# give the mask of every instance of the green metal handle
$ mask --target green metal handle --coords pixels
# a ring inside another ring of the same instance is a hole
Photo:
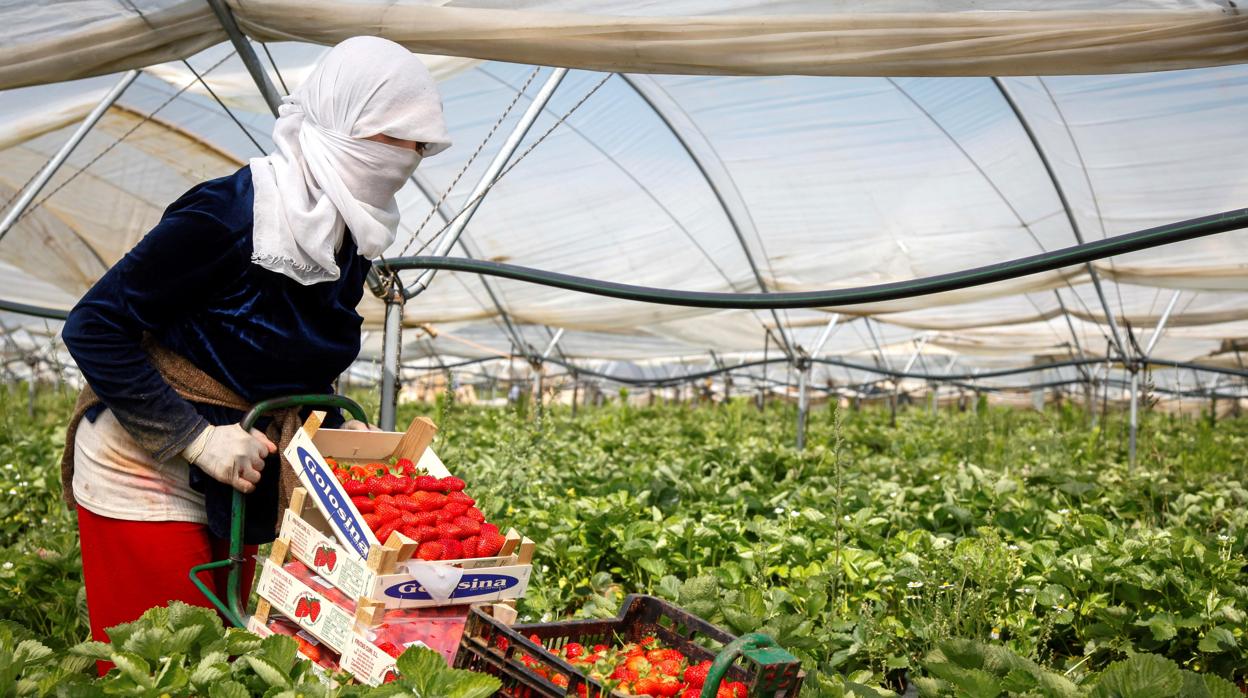
[[[700,694],[700,698],[716,698],[720,684],[729,669],[740,655],[747,652],[770,648],[779,649],[777,643],[769,636],[759,633],[747,633],[724,646],[713,661]]]
[[[192,567],[189,573],[192,582],[232,624],[240,628],[245,626],[245,604],[241,592],[241,578],[243,561],[243,526],[245,518],[246,498],[236,489],[233,493],[230,539],[230,557],[226,560],[210,562]],[[363,408],[353,400],[342,395],[306,394],[276,398],[259,402],[248,411],[239,424],[243,429],[250,430],[262,415],[273,411],[295,407],[324,407],[344,410],[360,421],[367,422],[367,417]],[[198,578],[199,572],[225,567],[230,567],[227,583],[228,606]]]

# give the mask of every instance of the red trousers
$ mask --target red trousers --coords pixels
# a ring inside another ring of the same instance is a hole
[[[211,603],[189,578],[189,569],[198,564],[229,558],[229,541],[213,538],[206,525],[169,521],[150,522],[121,520],[100,516],[77,506],[85,588],[92,636],[94,640],[108,642],[107,628],[135,620],[150,608],[176,600],[197,606],[212,607]],[[229,567],[199,573],[199,579],[223,600],[227,600],[227,581]],[[255,569],[256,546],[245,546],[242,585],[244,599],[249,595]],[[112,664],[100,662],[100,674],[106,673]]]

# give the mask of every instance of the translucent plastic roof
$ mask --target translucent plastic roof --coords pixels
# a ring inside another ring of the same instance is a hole
[[[873,77],[663,74],[647,63],[624,75],[572,70],[521,147],[522,153],[606,77],[607,81],[493,188],[452,253],[627,283],[707,291],[810,290],[873,284],[943,273],[1074,245],[1074,223],[1087,241],[1246,205],[1248,195],[1248,73],[1242,47],[1202,54],[1225,36],[1247,37],[1244,18],[1211,1],[1083,3],[965,3],[967,12],[936,12],[932,3],[895,1],[871,7],[881,22],[890,7],[899,12],[983,19],[981,8],[1010,9],[1001,22],[1103,20],[1105,26],[1163,16],[1204,26],[1204,44],[1174,49],[1204,67],[1158,72],[1043,77],[897,77],[889,62]],[[712,311],[631,303],[445,272],[406,308],[406,325],[433,324],[438,340],[409,330],[403,359],[500,356],[513,351],[504,313],[532,350],[542,351],[554,330],[565,329],[560,355],[583,360],[705,365],[711,352],[729,363],[780,351],[777,340],[811,349],[834,312],[840,322],[820,353],[863,364],[881,361],[900,369],[921,341],[929,370],[1029,364],[1076,355],[1105,356],[1110,330],[1087,271],[1082,267],[944,294],[877,305],[788,312]],[[229,174],[268,147],[272,119],[230,44],[206,47],[188,59],[243,125],[233,122],[180,61],[147,66],[36,200],[40,204],[0,241],[1,300],[65,309],[155,222],[166,205],[199,180]],[[1096,262],[1114,316],[1144,344],[1177,290],[1173,311],[1153,356],[1238,367],[1233,342],[1248,338],[1248,232],[1239,231]],[[432,239],[445,223],[432,207],[493,128],[498,128],[444,202],[455,213],[550,69],[541,69],[506,118],[498,120],[534,71],[532,65],[430,55],[456,146],[422,164],[415,184],[401,192],[405,227],[388,256],[414,252]],[[559,9],[570,23],[611,15],[657,26],[673,16],[711,14],[735,28],[765,11],[791,20],[817,7],[829,24],[855,17],[861,3],[794,3],[786,3],[526,3],[399,3],[399,8],[463,23],[470,4],[497,21],[534,21],[576,61],[593,61],[545,12]],[[0,201],[9,201],[120,76],[100,76],[0,91]],[[96,0],[71,31],[39,23],[63,12],[51,3],[7,31],[28,41],[26,76],[46,76],[53,69],[31,49],[79,30],[108,31],[139,20],[127,8]],[[293,89],[324,48],[289,42],[269,44],[285,85]],[[285,6],[268,0],[235,7],[244,28],[263,39],[279,30],[261,23]],[[366,293],[365,358],[379,353],[382,305]],[[1069,216],[1006,94],[1028,122],[1070,204]],[[201,4],[169,1],[138,3],[148,17],[186,11],[200,23]],[[158,49],[132,47],[81,71],[126,66]],[[681,73],[747,72],[727,56],[712,55],[703,70],[681,63]],[[522,57],[521,46],[480,39],[478,56]],[[307,27],[330,3],[315,5],[289,34],[329,41]],[[216,30],[206,29],[159,49],[180,55]],[[422,34],[408,42],[412,47],[466,53]],[[22,16],[15,4],[0,2],[0,19]],[[991,74],[987,64],[962,63],[965,74]],[[23,84],[10,62],[0,84]],[[836,72],[832,57],[806,72]],[[1025,59],[1003,43],[998,58]]]

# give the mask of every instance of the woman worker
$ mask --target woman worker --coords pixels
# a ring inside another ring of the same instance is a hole
[[[227,556],[232,488],[249,494],[244,540],[249,546],[271,540],[294,473],[279,473],[275,432],[246,431],[238,424],[249,404],[286,394],[325,393],[359,353],[361,317],[356,312],[370,264],[394,241],[399,218],[395,196],[422,159],[450,146],[436,85],[419,59],[397,44],[376,37],[356,37],[331,49],[300,88],[284,100],[273,134],[277,150],[230,175],[196,186],[167,208],[158,224],[92,287],[71,312],[61,335],[87,382],[69,428],[63,465],[65,498],[78,512],[87,602],[93,639],[108,641],[104,630],[172,600],[209,605],[187,576],[190,567]],[[202,580],[225,598],[224,574],[212,579]],[[367,428],[354,420],[347,428]]]

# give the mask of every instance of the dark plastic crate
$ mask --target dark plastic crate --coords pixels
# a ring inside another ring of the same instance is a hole
[[[469,615],[454,666],[493,675],[503,681],[499,694],[516,698],[556,698],[564,696],[605,696],[605,687],[547,650],[562,647],[573,641],[585,645],[635,642],[652,635],[664,646],[677,649],[693,662],[714,659],[721,648],[737,637],[659,598],[643,595],[628,595],[617,618],[606,620],[580,620],[508,626],[495,619],[483,607],[474,607]],[[737,659],[725,675],[724,681],[740,681],[748,687],[750,698],[787,698],[798,695],[804,675],[797,660],[780,649],[752,655],[748,653]],[[539,675],[522,662],[526,656],[544,663],[552,677],[559,675],[567,679],[567,687],[562,687]],[[532,643],[529,636],[537,636],[543,645]],[[766,656],[766,664],[755,661],[758,656]]]

